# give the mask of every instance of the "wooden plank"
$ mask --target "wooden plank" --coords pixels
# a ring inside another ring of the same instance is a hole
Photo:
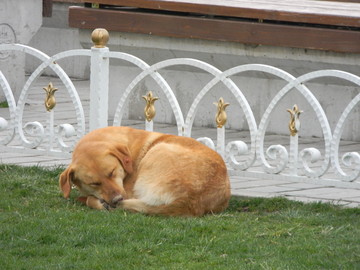
[[[43,0],[43,9],[42,16],[45,17],[51,17],[52,15],[52,10],[53,4],[52,0]]]
[[[329,0],[327,1],[340,2],[345,2],[356,3],[360,3],[360,0]],[[326,1],[324,0],[316,0],[319,1]]]
[[[195,17],[188,17],[136,12],[129,12],[117,10],[94,9],[77,7],[71,7],[69,10],[69,25],[76,28],[91,29],[102,27],[110,31],[129,32],[183,38],[194,38],[210,40],[215,40],[235,42],[289,47],[315,49],[342,52],[360,53],[360,32],[356,31],[351,31],[331,29],[323,29],[312,27],[291,26],[278,24],[258,23],[236,20],[224,20]]]
[[[290,22],[303,23],[319,24],[343,26],[360,27],[360,3],[355,3],[303,0],[299,1],[285,0],[212,0],[154,0],[150,1],[146,0],[81,0],[84,2],[89,2],[121,6],[145,8],[149,9],[196,13],[221,16],[237,17]]]
[[[68,3],[82,3],[85,1],[79,0],[53,0],[53,2]]]

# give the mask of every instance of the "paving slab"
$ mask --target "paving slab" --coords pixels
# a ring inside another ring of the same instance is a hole
[[[289,187],[295,188],[299,190],[303,190],[314,189],[328,187],[332,187],[330,186],[322,186],[317,184],[305,183],[293,182],[291,183],[285,183],[280,185],[280,186]]]
[[[359,198],[360,196],[360,191],[358,190],[341,190],[337,189],[337,191],[333,191],[326,194],[319,194],[318,197],[320,198],[329,199],[333,199],[346,200],[349,198]]]
[[[344,201],[334,200],[329,200],[317,198],[313,198],[297,196],[283,196],[286,198],[290,200],[297,201],[305,203],[320,203],[318,202],[324,203],[328,203],[342,206],[351,207],[359,207],[359,204]]]
[[[357,190],[346,189],[331,187],[324,187],[326,188],[306,189],[294,191],[284,192],[285,195],[292,196],[304,196],[306,193],[306,197],[318,198],[329,199],[333,198],[334,199],[339,199],[339,194],[341,194],[344,198],[344,196],[351,197],[355,197],[360,194],[360,190],[355,189]],[[351,196],[347,196],[347,194],[351,194]]]
[[[349,201],[353,202],[354,203],[358,203],[356,204],[360,205],[360,196],[356,196],[358,197],[347,197],[346,200]]]
[[[245,189],[246,190],[238,190],[234,189],[236,190],[232,190],[232,195],[242,197],[253,197],[258,198],[256,197],[269,198],[278,197],[279,195],[275,193],[267,192],[261,192],[249,191]]]
[[[283,195],[284,192],[286,192],[298,190],[297,188],[280,186],[271,186],[264,185],[264,186],[249,188],[244,189],[247,191],[258,192],[268,192],[276,194]]]
[[[278,180],[261,180],[257,179],[255,180],[250,181],[234,182],[232,180],[232,189],[246,189],[254,187],[268,187],[273,186],[280,185],[285,182]]]

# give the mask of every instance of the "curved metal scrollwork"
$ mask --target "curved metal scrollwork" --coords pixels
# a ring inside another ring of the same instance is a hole
[[[290,172],[291,177],[299,177],[303,175],[315,179],[321,177],[328,172],[330,165],[345,179],[352,181],[360,176],[360,161],[358,153],[346,153],[342,159],[344,167],[350,165],[354,173],[346,174],[341,168],[337,156],[337,150],[344,122],[350,112],[360,99],[360,94],[348,105],[334,132],[333,136],[327,117],[320,103],[310,90],[305,86],[306,82],[322,77],[339,77],[360,85],[359,77],[341,71],[325,70],[308,73],[297,78],[282,70],[268,65],[252,64],[238,66],[222,72],[210,64],[194,59],[182,58],[166,60],[149,66],[135,58],[122,54],[117,54],[116,57],[121,57],[141,67],[143,71],[130,83],[118,105],[114,124],[121,124],[122,111],[125,102],[136,85],[147,76],[152,76],[169,99],[176,119],[180,135],[191,136],[192,126],[201,102],[206,94],[216,85],[221,82],[225,88],[234,95],[235,99],[242,109],[250,131],[250,145],[241,140],[231,141],[225,144],[225,131],[222,126],[218,128],[218,135],[216,144],[212,139],[206,137],[198,138],[199,141],[222,154],[231,169],[243,171],[250,170],[255,161],[261,164],[265,172],[269,174],[278,174]],[[295,117],[291,124],[290,149],[282,145],[271,145],[264,149],[265,134],[269,124],[272,113],[282,100],[293,91],[299,93],[308,103],[313,110],[318,120],[324,139],[324,149],[320,150],[313,147],[302,149],[299,153],[297,132],[300,127],[298,117],[301,112],[296,106],[289,112],[293,112]],[[261,118],[258,126],[252,110],[246,98],[238,86],[229,77],[248,71],[255,71],[269,74],[286,82],[285,86],[274,96]],[[197,94],[183,122],[183,116],[173,92],[166,80],[157,72],[161,69],[176,65],[194,67],[206,72],[214,77]]]
[[[9,84],[2,72],[0,70],[0,86],[2,89],[5,96],[7,107],[8,105],[9,113],[9,118],[8,120],[4,119],[6,118],[0,117],[0,132],[4,132],[6,133],[4,137],[0,139],[0,145],[7,145],[13,138],[15,133],[14,124],[15,126],[16,105],[15,100],[14,98]]]
[[[90,55],[88,50],[76,50],[63,52],[51,57],[35,49],[28,46],[17,44],[1,44],[0,50],[8,50],[17,51],[32,55],[42,62],[29,77],[23,87],[16,105],[10,86],[0,71],[0,82],[8,102],[10,111],[10,125],[5,119],[0,119],[2,129],[8,129],[13,135],[1,140],[0,143],[5,145],[11,141],[15,135],[25,148],[32,149],[44,150],[48,152],[67,152],[71,151],[74,144],[77,140],[85,134],[85,118],[81,102],[73,83],[64,71],[55,61],[67,57],[77,55]],[[77,126],[72,128],[73,132],[64,132],[68,137],[70,133],[75,139],[71,146],[67,146],[61,138],[63,132],[64,126],[68,127],[71,124],[63,124],[58,127],[55,126],[54,119],[54,110],[55,102],[53,94],[55,88],[47,88],[49,91],[46,101],[46,108],[45,112],[48,119],[45,124],[38,121],[34,121],[23,123],[24,110],[31,86],[38,78],[46,68],[50,68],[60,79],[68,93],[71,101],[74,105],[75,109]],[[53,144],[56,128],[58,131],[58,141],[57,145]]]
[[[226,161],[229,169],[233,169],[235,173],[239,172],[258,173],[260,168],[264,174],[278,175],[282,174],[292,177],[307,177],[313,179],[320,179],[330,171],[338,175],[338,181],[353,182],[359,182],[360,172],[360,155],[357,151],[343,153],[339,158],[341,138],[345,124],[351,114],[360,103],[360,93],[351,100],[342,113],[333,130],[319,100],[314,96],[307,83],[319,78],[331,77],[348,81],[355,85],[360,87],[360,77],[346,72],[335,70],[324,70],[312,72],[296,77],[283,70],[267,65],[256,64],[240,65],[223,71],[203,61],[189,58],[179,58],[166,60],[150,65],[137,57],[124,53],[106,51],[102,56],[106,58],[118,59],[131,63],[140,68],[140,72],[123,91],[115,112],[113,125],[121,125],[125,107],[136,86],[143,80],[148,77],[152,78],[159,87],[171,107],[177,127],[177,134],[191,137],[194,120],[205,97],[213,88],[220,86],[223,91],[227,91],[235,98],[231,103],[231,107],[239,107],[248,127],[249,140],[238,138],[232,141],[226,140],[226,117],[225,108],[227,103],[220,99],[217,104],[224,109],[217,112],[217,136],[216,141],[206,137],[197,140],[219,152]],[[43,53],[30,47],[17,44],[0,45],[0,50],[14,50],[29,54],[39,59],[41,63],[30,76],[27,80],[16,104],[9,85],[5,77],[0,71],[0,86],[5,95],[9,108],[9,117],[0,116],[0,145],[8,145],[16,136],[25,148],[43,148],[48,151],[70,152],[76,142],[85,132],[85,117],[80,99],[70,79],[56,62],[61,59],[72,56],[91,56],[91,50],[75,50],[63,52],[50,57]],[[299,149],[298,134],[301,130],[299,119],[300,109],[296,106],[288,110],[291,114],[289,144],[283,145],[278,144],[270,145],[265,144],[266,134],[273,114],[283,99],[294,92],[306,101],[315,115],[322,133],[324,146],[322,150],[314,147]],[[42,73],[46,68],[50,68],[60,78],[75,108],[76,124],[62,123],[55,125],[54,116],[56,112],[53,107],[55,103],[54,96],[50,92],[47,101],[46,122],[32,121],[23,124],[23,118],[26,101],[32,84]],[[243,91],[242,86],[235,83],[231,76],[239,76],[246,72],[259,72],[270,76],[285,83],[272,98],[264,112],[259,118],[259,123],[256,122],[253,109]],[[159,73],[162,69],[184,66],[195,69],[210,76],[210,80],[205,85],[195,96],[187,112],[182,111],[175,93],[166,79]],[[155,113],[155,109],[152,105],[153,97],[149,97],[146,111],[149,123],[146,128],[152,130],[152,118]]]

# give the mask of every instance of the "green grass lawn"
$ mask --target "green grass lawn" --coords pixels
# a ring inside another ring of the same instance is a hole
[[[4,102],[0,102],[0,108],[8,108],[9,106],[7,101],[2,101]]]
[[[344,209],[327,204],[304,204],[280,198],[270,199],[246,199],[232,198],[230,206],[224,213],[200,218],[179,218],[153,217],[116,210],[111,212],[91,210],[75,202],[75,192],[69,200],[63,199],[58,189],[58,179],[61,169],[47,170],[35,167],[25,168],[0,164],[0,269],[360,269],[360,209]]]

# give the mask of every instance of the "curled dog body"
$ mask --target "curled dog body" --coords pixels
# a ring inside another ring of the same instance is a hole
[[[214,151],[191,138],[177,136],[139,130],[126,127],[108,127],[93,131],[83,137],[74,149],[71,165],[60,175],[59,181],[61,189],[65,198],[69,197],[72,185],[76,186],[81,194],[80,200],[90,207],[96,209],[105,209],[120,208],[131,211],[155,215],[180,216],[201,216],[208,213],[222,212],[227,206],[230,196],[230,185],[226,166],[221,156]]]

